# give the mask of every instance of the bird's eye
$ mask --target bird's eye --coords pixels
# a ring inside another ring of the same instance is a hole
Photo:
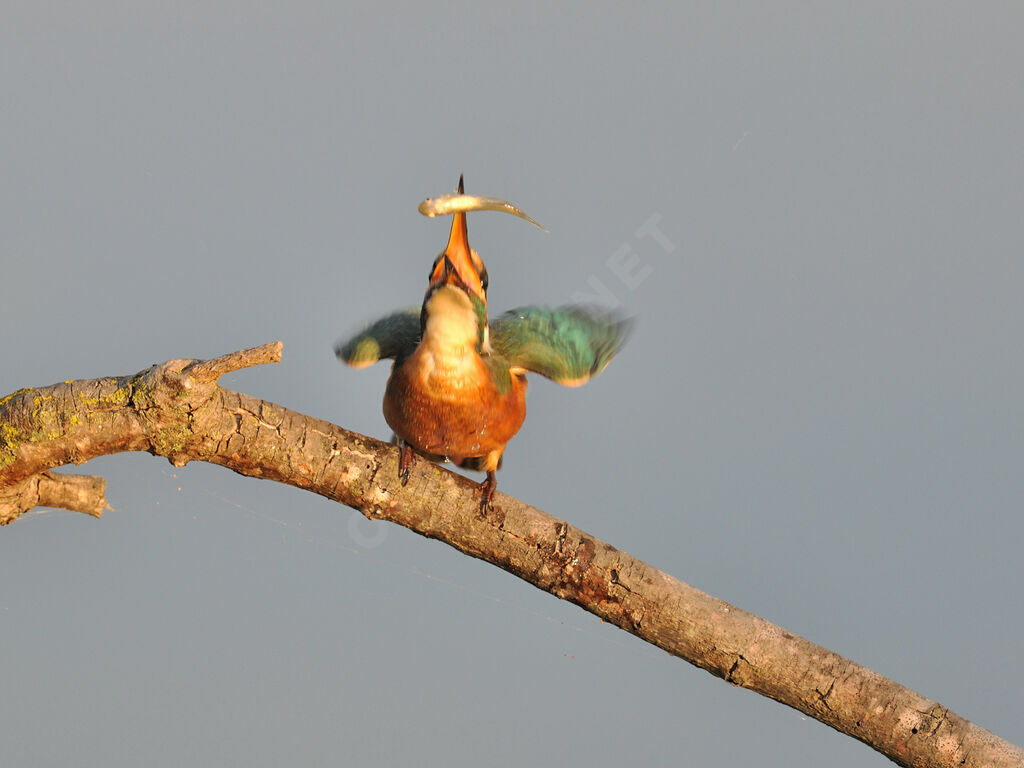
[[[480,279],[482,288],[486,293],[488,286],[488,275],[486,269],[482,268],[480,272]]]

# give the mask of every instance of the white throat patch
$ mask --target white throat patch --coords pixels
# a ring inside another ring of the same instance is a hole
[[[443,349],[450,353],[466,348],[475,351],[478,340],[477,316],[469,297],[460,289],[450,286],[443,286],[434,293],[428,301],[426,307],[426,326],[424,330],[423,343],[438,350]]]

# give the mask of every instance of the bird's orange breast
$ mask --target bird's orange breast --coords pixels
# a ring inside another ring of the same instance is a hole
[[[510,386],[501,391],[489,367],[475,351],[470,349],[459,352],[439,350],[423,343],[407,360],[394,367],[388,382],[384,400],[384,417],[397,436],[422,452],[443,456],[460,464],[466,459],[496,454],[495,463],[509,440],[518,432],[525,418],[526,377],[513,375]]]

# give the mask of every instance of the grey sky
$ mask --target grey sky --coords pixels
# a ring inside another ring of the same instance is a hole
[[[448,225],[415,212],[421,198],[451,190],[463,171],[469,192],[507,197],[551,229],[549,235],[507,215],[472,214],[468,229],[491,274],[490,306],[566,302],[599,286],[639,320],[629,346],[598,380],[576,391],[533,380],[526,425],[507,451],[498,486],[701,588],[899,680],[1017,744],[1024,743],[1021,581],[1024,532],[1024,359],[1022,341],[1024,167],[1019,4],[923,3],[711,3],[627,10],[617,6],[435,3],[368,9],[319,3],[155,6],[6,4],[0,29],[1,392],[68,379],[130,373],[172,357],[207,357],[281,338],[283,363],[225,377],[223,384],[380,438],[389,435],[380,410],[387,366],[352,372],[333,360],[333,342],[381,313],[419,302]],[[199,465],[178,469],[147,455],[117,455],[84,468],[107,477],[113,511],[99,521],[60,511],[33,515],[0,532],[0,619],[7,651],[0,665],[0,758],[5,766],[543,764],[890,765],[883,757],[789,709],[729,686],[491,567],[308,494]],[[614,272],[618,252],[649,276],[630,288]],[[664,240],[637,234],[653,217]]]

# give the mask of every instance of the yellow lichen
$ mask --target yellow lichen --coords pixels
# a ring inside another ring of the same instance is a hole
[[[127,404],[129,397],[128,387],[118,387],[113,393],[101,397],[100,400],[106,405],[118,405],[118,406]]]
[[[129,400],[130,385],[118,387],[112,392],[95,397],[90,397],[79,395],[77,398],[78,402],[90,409],[105,410],[110,410],[126,405]]]
[[[28,388],[24,388],[16,391],[0,399],[0,407],[4,406],[14,398],[30,391]]]
[[[44,425],[48,426],[54,423],[56,419],[56,413],[46,404],[53,400],[53,395],[37,395],[33,396],[33,403],[36,407],[32,412],[30,416],[32,423],[41,429]]]
[[[19,444],[24,441],[24,436],[22,431],[11,425],[5,422],[0,422],[0,467],[5,467],[11,464],[15,460]]]
[[[192,432],[184,423],[178,424],[170,425],[153,436],[152,443],[154,451],[159,455],[168,456],[179,453],[186,443]]]

